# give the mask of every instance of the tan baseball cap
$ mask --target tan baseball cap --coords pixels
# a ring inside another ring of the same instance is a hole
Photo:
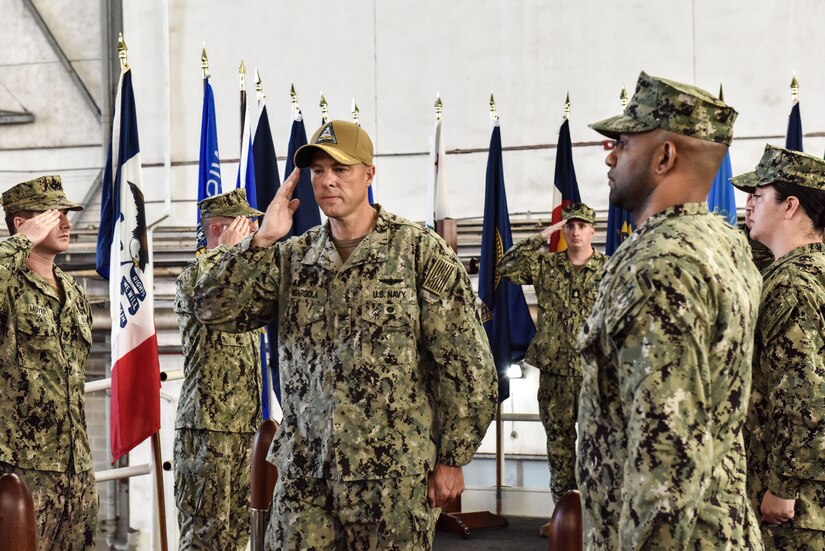
[[[299,148],[295,153],[294,162],[298,168],[308,168],[311,162],[313,154],[316,150],[321,150],[340,163],[347,165],[363,164],[370,167],[373,163],[373,145],[369,136],[361,127],[352,122],[337,120],[333,120],[321,126],[313,135],[309,143]]]
[[[2,195],[2,203],[6,214],[22,211],[45,211],[53,209],[83,211],[83,206],[77,203],[68,200],[63,190],[61,178],[57,175],[47,175],[18,184],[6,191]]]

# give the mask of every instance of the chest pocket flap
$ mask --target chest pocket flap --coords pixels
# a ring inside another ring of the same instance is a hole
[[[772,340],[782,331],[793,311],[797,305],[797,299],[795,295],[784,294],[779,296],[777,300],[765,305],[764,309],[761,313],[761,318],[758,324],[763,342],[767,342]]]
[[[605,313],[605,326],[609,335],[615,335],[622,331],[627,325],[639,312],[647,301],[651,294],[651,288],[648,283],[643,283],[634,277],[623,277],[610,287],[610,297],[601,297],[602,303],[608,307]]]

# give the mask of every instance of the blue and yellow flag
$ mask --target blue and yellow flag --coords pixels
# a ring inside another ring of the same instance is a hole
[[[479,296],[481,300],[482,320],[491,348],[498,374],[499,392],[499,403],[510,396],[507,370],[511,364],[524,358],[528,346],[536,332],[521,286],[516,285],[499,276],[496,271],[496,266],[506,250],[512,246],[512,242],[504,181],[500,129],[497,123],[492,132],[487,166],[485,201],[479,277]]]
[[[609,205],[608,220],[606,236],[606,245],[605,249],[607,255],[612,255],[621,244],[635,229],[635,224],[631,213],[614,205]]]
[[[722,216],[731,226],[737,226],[737,214],[733,186],[729,181],[732,176],[732,172],[730,156],[729,152],[727,152],[718,171],[708,195],[707,199],[709,210]]]

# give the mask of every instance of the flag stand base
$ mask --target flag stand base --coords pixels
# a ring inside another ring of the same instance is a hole
[[[436,529],[445,532],[461,536],[466,539],[469,539],[472,530],[482,528],[501,528],[508,527],[509,523],[506,517],[488,511],[472,512],[461,512],[460,509],[460,496],[456,501],[450,503],[447,508],[455,503],[459,504],[456,511],[443,511],[439,517],[436,525]]]

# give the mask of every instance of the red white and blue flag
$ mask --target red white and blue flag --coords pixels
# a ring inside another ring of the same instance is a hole
[[[110,439],[113,462],[160,429],[160,375],[157,340],[154,318],[152,260],[148,243],[146,218],[141,182],[138,130],[130,70],[128,66],[121,72],[113,121],[112,136],[102,185],[101,218],[97,246],[97,272],[109,281],[112,325],[111,341],[112,379],[110,417]]]

